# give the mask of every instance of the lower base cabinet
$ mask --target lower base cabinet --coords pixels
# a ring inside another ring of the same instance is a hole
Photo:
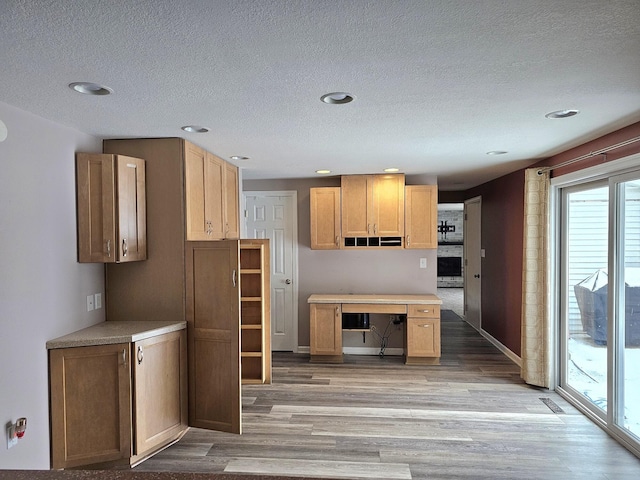
[[[52,469],[59,469],[102,464],[124,464],[134,465],[181,437],[187,427],[186,331],[181,330],[147,338],[138,342],[54,349],[49,351],[50,359],[51,436]]]
[[[441,353],[441,348],[440,339],[441,335],[440,328],[440,307],[437,305],[408,305],[407,323],[405,331],[405,341],[406,347],[405,364],[439,364]]]

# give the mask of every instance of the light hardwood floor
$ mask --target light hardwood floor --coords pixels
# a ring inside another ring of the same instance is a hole
[[[637,480],[640,476],[640,461],[555,393],[527,386],[519,378],[519,368],[458,317],[443,312],[442,335],[442,361],[440,366],[405,366],[399,357],[373,357],[347,356],[343,365],[310,364],[307,355],[275,354],[273,358],[273,385],[243,387],[243,436],[191,429],[180,442],[139,466],[137,471],[212,472],[342,478],[399,479],[560,479]],[[548,399],[564,411],[556,414],[540,399]]]

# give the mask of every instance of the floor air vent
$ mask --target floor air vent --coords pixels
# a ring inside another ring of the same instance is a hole
[[[562,413],[564,413],[563,409],[560,407],[554,402],[549,398],[540,398],[541,401],[553,412],[557,414]]]

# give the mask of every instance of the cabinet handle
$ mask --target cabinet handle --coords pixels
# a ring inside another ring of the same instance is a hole
[[[127,240],[128,239],[124,238],[122,240],[122,247],[123,257],[126,257],[127,255],[128,250],[127,245]]]
[[[410,235],[407,235],[406,240],[407,247],[411,246],[410,245]]]
[[[335,244],[338,248],[339,246],[339,236],[336,236]]]
[[[126,353],[126,349],[123,349],[122,352],[122,357],[123,365],[126,369],[127,365],[127,360]]]
[[[111,242],[109,238],[106,243],[107,253],[107,257],[111,257]]]
[[[371,226],[369,223],[367,226],[367,234],[370,234],[371,232]]]
[[[143,351],[141,346],[138,346],[137,353],[137,360],[139,366],[142,362],[144,357]]]
[[[236,287],[237,281],[237,276],[236,269],[233,269],[232,274],[232,281],[233,287]]]
[[[335,308],[335,315],[338,316],[339,314],[339,308],[337,305]]]
[[[418,325],[423,328],[427,328],[431,326],[428,324],[421,324],[423,325]]]
[[[374,235],[377,235],[377,224],[374,224]]]
[[[424,313],[428,313],[431,311],[427,309],[422,309],[424,310],[420,310],[418,311]]]

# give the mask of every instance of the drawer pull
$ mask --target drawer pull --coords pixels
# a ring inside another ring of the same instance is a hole
[[[428,324],[423,324],[421,325],[420,326],[420,327],[425,328],[427,328],[431,326]]]
[[[429,313],[431,311],[428,309],[421,309],[423,310],[419,310],[419,312],[425,313]]]

